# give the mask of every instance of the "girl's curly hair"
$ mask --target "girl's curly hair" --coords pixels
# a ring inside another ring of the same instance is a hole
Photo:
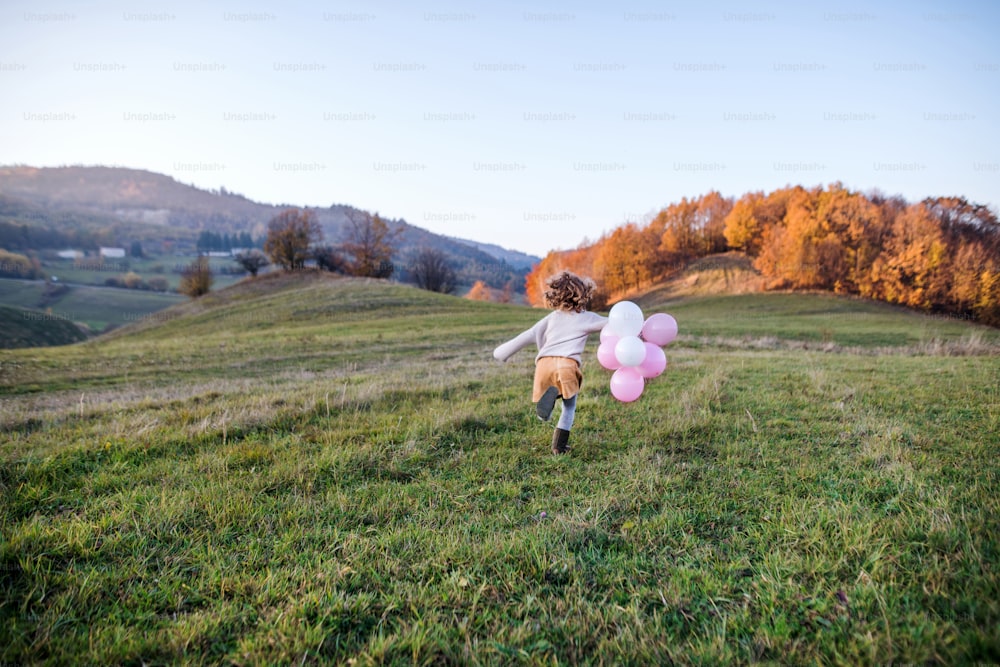
[[[546,282],[546,288],[543,295],[546,306],[553,309],[575,312],[581,312],[588,309],[597,287],[592,279],[578,276],[568,271],[563,271],[551,277]]]

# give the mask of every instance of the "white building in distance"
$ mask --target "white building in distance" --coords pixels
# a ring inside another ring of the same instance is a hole
[[[109,247],[100,247],[99,251],[100,257],[108,259],[113,258],[124,258],[126,254],[125,248]]]

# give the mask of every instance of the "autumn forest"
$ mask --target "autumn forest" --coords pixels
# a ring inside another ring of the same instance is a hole
[[[550,252],[527,277],[527,297],[533,305],[542,305],[541,284],[552,273],[565,268],[592,277],[600,286],[603,305],[669,277],[693,259],[729,250],[745,251],[765,279],[768,290],[822,290],[874,299],[1000,326],[1000,223],[990,209],[957,197],[938,197],[911,204],[898,196],[850,191],[838,182],[825,187],[788,187],[768,193],[751,192],[735,200],[714,192],[668,205],[646,224],[630,222],[574,250]]]

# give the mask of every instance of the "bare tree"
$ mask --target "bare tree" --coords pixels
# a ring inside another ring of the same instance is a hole
[[[451,295],[456,289],[456,274],[453,268],[449,265],[446,255],[441,251],[424,246],[414,257],[411,271],[415,282],[419,288]]]
[[[346,273],[348,268],[346,259],[332,246],[322,246],[313,249],[313,256],[318,267],[331,272],[340,273]]]
[[[255,249],[236,254],[234,260],[244,269],[250,273],[252,277],[256,277],[260,269],[264,268],[270,264],[269,260],[263,253]]]
[[[323,237],[322,230],[313,211],[294,208],[289,208],[276,216],[269,221],[267,236],[264,246],[264,250],[273,262],[286,270],[295,270],[303,268],[306,260],[310,257],[311,246],[321,242]]]
[[[353,275],[366,277],[387,278],[391,276],[394,270],[392,259],[398,237],[402,231],[401,227],[391,228],[376,212],[374,215],[364,211],[349,211],[348,216],[349,223],[348,232],[348,240],[341,247],[352,256],[353,260],[350,266],[350,271]]]
[[[510,303],[513,301],[514,287],[514,283],[512,279],[505,284],[502,292],[498,300],[501,303]]]

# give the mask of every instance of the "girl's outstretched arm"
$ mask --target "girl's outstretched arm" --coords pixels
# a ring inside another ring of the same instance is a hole
[[[532,328],[523,332],[516,337],[502,344],[495,349],[493,353],[494,358],[500,361],[506,361],[511,358],[514,354],[523,348],[533,343],[537,344],[536,327]]]

